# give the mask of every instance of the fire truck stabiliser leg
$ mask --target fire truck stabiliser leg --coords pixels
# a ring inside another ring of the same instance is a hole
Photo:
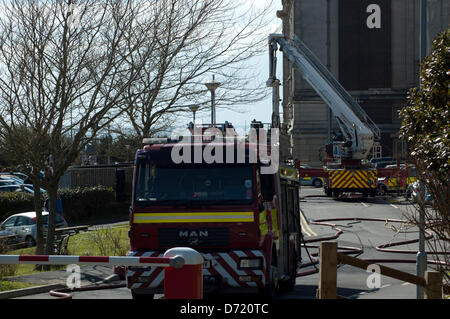
[[[170,249],[165,252],[164,257],[170,257],[181,256],[185,261],[184,267],[180,268],[168,267],[164,269],[164,291],[165,299],[203,299],[203,274],[202,276],[203,259],[202,255],[193,249],[186,247],[176,247]]]

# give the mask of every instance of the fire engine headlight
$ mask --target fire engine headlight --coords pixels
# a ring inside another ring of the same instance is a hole
[[[263,262],[262,258],[258,257],[256,258],[240,258],[238,264],[238,268],[241,269],[262,269],[263,267]]]

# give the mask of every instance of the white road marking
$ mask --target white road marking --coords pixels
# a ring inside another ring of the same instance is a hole
[[[409,282],[404,282],[406,283],[401,284],[402,286],[411,285]]]
[[[365,202],[360,202],[363,206],[368,207],[370,206],[364,203]]]
[[[397,209],[399,209],[399,207],[395,206],[397,205],[391,204],[389,205]]]

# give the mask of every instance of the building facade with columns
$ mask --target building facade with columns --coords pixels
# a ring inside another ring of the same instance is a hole
[[[382,156],[404,157],[406,153],[405,146],[398,138],[398,133],[401,123],[397,112],[406,105],[408,89],[419,85],[420,59],[420,0],[282,0],[283,9],[277,12],[277,16],[283,20],[283,33],[290,38],[295,34],[313,51],[344,87],[356,100],[381,130]],[[313,166],[320,166],[325,146],[337,127],[329,108],[303,79],[299,71],[293,68],[285,58],[283,64],[283,94],[282,98],[283,124],[288,127],[292,135],[292,157]],[[450,0],[427,0],[427,53],[431,51],[432,41],[439,32],[449,27],[450,19]]]

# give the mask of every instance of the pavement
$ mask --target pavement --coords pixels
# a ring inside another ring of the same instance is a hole
[[[65,266],[61,266],[61,270],[47,271],[26,275],[12,277],[3,279],[12,281],[29,283],[37,285],[34,287],[8,291],[0,292],[0,299],[7,299],[48,292],[55,289],[67,288],[67,287],[73,273],[71,269]],[[79,270],[81,287],[105,284],[113,282],[117,284],[119,281],[118,276],[114,274],[112,267],[96,265],[98,266],[85,266],[81,265]]]

